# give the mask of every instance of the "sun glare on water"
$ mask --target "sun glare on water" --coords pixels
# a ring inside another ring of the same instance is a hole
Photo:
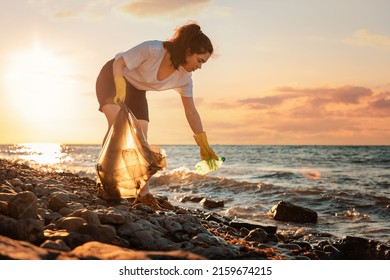
[[[65,155],[62,150],[62,146],[60,144],[52,143],[26,143],[18,145],[17,153],[21,159],[41,165],[52,165],[57,164],[69,159],[64,158]]]

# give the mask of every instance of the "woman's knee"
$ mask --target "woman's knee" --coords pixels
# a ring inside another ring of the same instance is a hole
[[[102,107],[102,110],[106,117],[108,124],[109,127],[111,127],[115,121],[116,117],[120,110],[120,106],[119,106],[115,104],[107,104]]]

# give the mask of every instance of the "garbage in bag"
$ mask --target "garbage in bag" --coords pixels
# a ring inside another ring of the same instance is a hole
[[[119,200],[123,198],[132,198],[137,196],[145,185],[152,175],[166,167],[166,158],[164,150],[157,146],[149,145],[143,132],[136,118],[133,114],[125,105],[121,105],[121,108],[101,150],[96,166],[97,174],[98,197],[107,200]]]

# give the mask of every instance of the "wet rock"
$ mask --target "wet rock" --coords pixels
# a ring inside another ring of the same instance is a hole
[[[340,252],[340,250],[339,250],[335,247],[331,245],[327,245],[323,247],[323,249],[325,252],[329,252],[333,254],[339,254]]]
[[[166,210],[170,210],[172,211],[176,210],[176,207],[169,202],[167,197],[160,197],[156,196],[156,198],[161,207]]]
[[[204,208],[211,209],[217,208],[224,207],[224,201],[218,200],[220,201],[216,201],[206,198],[204,198],[199,202]]]
[[[313,257],[313,259],[324,260],[331,260],[331,253],[327,252],[326,252],[322,250],[315,249],[312,253],[313,253],[312,259]]]
[[[287,221],[299,223],[316,223],[318,216],[316,212],[310,209],[304,207],[298,206],[288,202],[283,201],[279,201],[276,205],[273,206],[270,212],[275,220]]]
[[[258,228],[250,231],[247,236],[245,236],[244,240],[246,241],[250,241],[265,242],[265,241],[267,238],[268,233],[264,230],[260,228]]]
[[[359,260],[371,260],[390,259],[390,247],[385,244],[372,240],[359,237],[347,236],[332,245],[340,251],[339,256],[340,259]]]
[[[316,235],[318,232],[316,230],[309,227],[300,227],[294,232],[293,236],[297,238],[299,238],[310,235]]]
[[[184,196],[178,200],[183,203],[190,202],[198,203],[202,201],[204,198],[204,197],[188,196]]]
[[[208,221],[214,221],[218,223],[220,223],[229,224],[231,221],[231,219],[229,219],[218,214],[214,213],[210,213],[204,218]]]
[[[285,248],[291,250],[295,250],[300,251],[303,249],[297,244],[292,243],[290,244],[278,244],[278,247],[281,248]]]
[[[299,241],[294,241],[291,243],[296,244],[302,248],[303,249],[307,251],[312,250],[312,247],[310,243],[309,242]]]
[[[243,228],[250,230],[260,228],[271,234],[275,234],[277,230],[277,227],[275,226],[266,226],[258,224],[252,223],[243,222],[232,220],[234,221],[229,222],[229,225],[235,228],[240,230]]]
[[[190,242],[193,244],[204,244],[216,246],[225,245],[229,244],[223,239],[215,236],[210,233],[200,233],[193,237]]]
[[[176,210],[177,215],[178,214],[189,214],[190,213],[187,209],[179,208]]]

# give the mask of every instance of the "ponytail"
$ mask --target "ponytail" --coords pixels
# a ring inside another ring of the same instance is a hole
[[[173,66],[177,69],[182,65],[186,64],[186,55],[195,53],[200,54],[208,53],[213,54],[213,48],[212,44],[210,40],[202,31],[198,24],[193,23],[182,26],[176,30],[173,37],[169,40],[164,42],[163,45],[170,53]]]

